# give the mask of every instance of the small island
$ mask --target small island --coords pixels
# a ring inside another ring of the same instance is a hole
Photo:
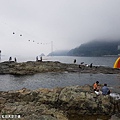
[[[0,74],[4,74],[21,75],[30,75],[38,73],[49,72],[72,72],[89,73],[95,73],[93,74],[97,73],[110,74],[118,74],[120,71],[120,69],[115,69],[110,67],[104,66],[96,66],[92,65],[92,67],[90,66],[85,65],[81,64],[80,65],[78,64],[73,63],[73,64],[62,63],[58,61],[30,61],[19,63],[12,61],[4,61],[6,62],[1,62],[0,65]]]

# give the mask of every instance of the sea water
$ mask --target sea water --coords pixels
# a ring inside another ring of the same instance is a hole
[[[0,75],[0,91],[16,90],[24,88],[27,88],[32,90],[40,88],[50,88],[61,87],[70,86],[75,85],[73,86],[80,85],[87,85],[85,84],[92,85],[95,81],[99,81],[101,85],[102,84],[107,83],[108,85],[108,86],[113,93],[119,93],[120,95],[120,74],[105,74],[99,73],[101,74],[83,73],[73,73],[65,72],[57,73],[53,72],[50,72],[46,73],[41,73],[33,75],[20,76],[8,75]],[[79,63],[84,62],[84,64],[88,64],[93,63],[93,65],[99,66],[104,66],[113,67],[115,60],[116,62],[117,57],[71,57],[63,56],[60,56],[56,57],[43,57],[43,61],[59,61],[65,63],[73,63],[74,59],[76,59],[76,64],[81,64]],[[96,115],[90,116],[80,116],[72,115],[74,116],[70,116],[70,120],[109,120],[112,118],[109,116],[94,116]],[[27,58],[18,57],[17,60],[18,62],[35,61],[35,57],[31,57]],[[2,58],[2,62],[7,60],[6,58]],[[113,96],[115,95],[113,94],[112,94]]]
[[[101,84],[107,83],[109,88],[110,88],[112,92],[115,92],[120,93],[120,75],[116,74],[99,74],[79,73],[71,73],[65,72],[61,73],[49,72],[47,73],[41,73],[33,75],[20,76],[8,75],[0,75],[0,91],[16,90],[24,88],[27,88],[32,90],[40,88],[53,88],[57,87],[74,86],[78,85],[82,86],[87,84],[90,85],[91,85],[96,81],[98,80],[100,83]]]
[[[81,73],[70,73],[66,72],[60,73],[54,73],[51,72],[47,73],[41,73],[33,75],[20,76],[6,75],[0,75],[0,91],[15,90],[24,88],[24,87],[29,89],[48,88],[62,87],[66,86],[77,85],[83,85],[87,84],[92,85],[94,82],[98,80],[100,83],[101,84],[107,83],[109,87],[112,91],[115,91],[120,93],[120,74],[101,74],[103,73],[98,74],[86,73],[87,74]],[[99,65],[104,66],[113,67],[114,63],[117,58],[118,57],[75,57],[59,56],[53,57],[43,57],[43,61],[59,61],[63,63],[73,63],[74,59],[76,59],[77,63],[75,64],[81,64],[79,63],[84,62],[84,64],[88,64],[93,63],[93,65]],[[20,61],[18,58],[18,62],[30,61],[34,61],[34,57],[24,58],[22,59],[20,56]]]

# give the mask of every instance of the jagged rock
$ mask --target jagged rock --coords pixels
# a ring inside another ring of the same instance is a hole
[[[47,61],[39,62],[29,61],[27,62],[20,63],[12,62],[1,62],[0,65],[0,74],[4,74],[21,75],[26,75],[38,73],[45,72],[73,72],[90,73],[97,73],[112,74],[119,73],[120,71],[120,69],[116,69],[108,67],[98,66],[94,66],[91,68],[87,66],[83,65],[82,64],[82,68],[81,66],[80,68],[78,64],[69,64],[61,63],[57,61],[53,62],[54,61]]]
[[[4,104],[6,101],[6,99],[2,97],[0,97],[0,104]]]
[[[92,89],[92,87],[88,85],[84,85],[86,86],[72,86],[60,88],[49,89],[45,89],[41,88],[36,90],[29,90],[25,88],[21,90],[14,91],[0,92],[0,114],[3,115],[7,114],[12,115],[19,115],[21,116],[21,120],[35,120],[39,119],[44,120],[48,119],[53,120],[68,120],[69,115],[74,115],[76,114],[77,116],[82,115],[111,115],[115,113],[119,113],[120,111],[120,99],[116,99],[112,98],[108,95],[105,96],[101,95],[96,95]]]

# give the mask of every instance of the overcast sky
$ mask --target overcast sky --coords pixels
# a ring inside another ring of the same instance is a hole
[[[116,40],[120,39],[120,0],[0,0],[0,48],[4,55],[38,55],[44,52],[46,55],[51,52],[52,47],[51,46],[51,41],[53,41],[53,50],[63,50],[75,48],[83,43],[93,40],[98,39],[105,39],[112,40],[110,39]]]

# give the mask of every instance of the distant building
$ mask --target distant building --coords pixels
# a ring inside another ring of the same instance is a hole
[[[118,50],[120,50],[120,45],[118,45]]]
[[[120,50],[120,45],[118,45],[118,50]],[[120,56],[120,54],[117,55]]]
[[[1,49],[0,51],[0,62],[1,60]]]

